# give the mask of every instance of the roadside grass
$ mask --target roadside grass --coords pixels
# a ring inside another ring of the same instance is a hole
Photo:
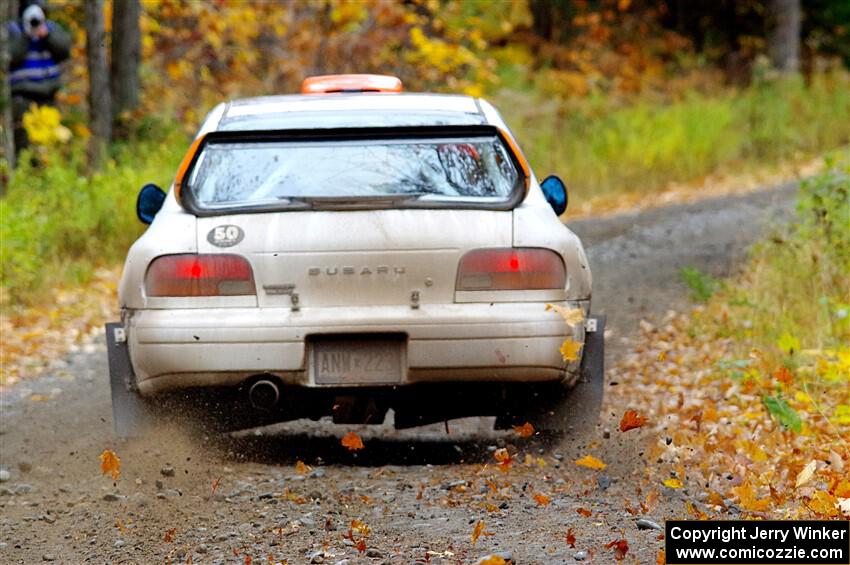
[[[691,299],[698,302],[705,302],[714,294],[719,285],[719,281],[695,268],[691,267],[684,267],[679,270],[679,275],[682,281],[687,285],[691,292]]]
[[[709,514],[742,511],[754,516],[778,518],[850,518],[850,358],[850,162],[828,164],[825,172],[801,184],[796,219],[753,248],[751,263],[741,275],[721,287],[692,317],[681,316],[666,320],[661,327],[644,326],[641,345],[613,371],[612,379],[630,384],[614,394],[626,394],[622,401],[649,413],[661,440],[649,450],[648,458],[654,461],[658,482],[672,476],[701,493],[701,503],[689,505],[691,517],[704,518]]]
[[[175,129],[158,127],[153,132],[113,146],[110,159],[103,170],[92,175],[87,173],[84,138],[75,139],[67,145],[52,148],[38,147],[23,153],[14,177],[0,203],[0,273],[0,302],[4,309],[38,304],[49,297],[50,288],[87,282],[97,268],[114,266],[122,260],[128,248],[144,229],[135,216],[135,200],[139,189],[145,182],[155,182],[166,188],[188,144],[187,136]]]
[[[570,188],[572,201],[578,202],[611,199],[636,193],[650,198],[666,185],[698,179],[719,170],[732,169],[740,173],[753,167],[815,155],[850,142],[850,74],[842,70],[813,76],[807,83],[800,78],[756,80],[752,86],[742,90],[732,89],[709,95],[694,92],[678,99],[669,100],[647,97],[625,104],[614,98],[592,98],[564,101],[531,92],[505,91],[493,98],[519,139],[534,170],[541,175],[560,174]]]

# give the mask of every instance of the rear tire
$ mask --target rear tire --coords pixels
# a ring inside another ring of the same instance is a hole
[[[497,427],[506,427],[505,423],[520,425],[527,421],[533,425],[536,431],[545,437],[558,438],[581,438],[590,434],[598,424],[604,393],[604,338],[605,316],[594,317],[596,321],[596,331],[586,333],[579,377],[575,384],[568,388],[559,383],[555,383],[536,386],[530,395],[524,395],[521,401],[512,403],[515,409],[508,410],[497,421]]]

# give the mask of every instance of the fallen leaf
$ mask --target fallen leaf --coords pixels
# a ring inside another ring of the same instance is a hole
[[[838,500],[827,491],[819,490],[818,489],[812,497],[807,506],[813,511],[824,517],[836,517],[838,514]]]
[[[646,424],[648,420],[647,417],[640,414],[634,410],[626,410],[621,420],[619,427],[621,432],[625,432],[629,430],[639,428]]]
[[[576,538],[573,531],[573,528],[569,528],[566,535],[566,541],[570,546],[571,548],[575,548]]]
[[[563,343],[559,350],[562,356],[563,360],[567,362],[571,361],[575,361],[579,359],[578,354],[582,347],[582,344],[573,340],[568,337]]]
[[[585,517],[589,517],[592,515],[592,511],[584,508],[577,508],[576,510],[578,514],[579,514]]]
[[[120,458],[112,450],[105,450],[100,454],[101,470],[102,474],[111,474],[112,480],[117,480],[120,476]]]
[[[367,549],[367,547],[364,539],[360,539],[356,544],[356,546],[355,546],[359,553],[365,553]]]
[[[490,555],[483,559],[476,562],[477,565],[506,565],[506,560],[500,556],[496,555]]]
[[[660,549],[656,560],[656,565],[665,565],[666,563],[666,554],[664,549]]]
[[[116,518],[116,520],[115,524],[121,533],[125,533],[126,529],[125,525],[123,524],[121,520]]]
[[[530,437],[535,433],[535,429],[531,423],[527,422],[520,426],[513,426],[513,430],[518,436],[522,438],[526,438]]]
[[[356,532],[365,537],[369,536],[371,532],[371,528],[363,522],[357,519],[356,519],[351,522],[351,527],[352,531]]]
[[[302,475],[306,474],[311,471],[311,467],[307,465],[301,460],[297,460],[295,465],[295,469],[297,474]],[[349,447],[344,443],[342,444],[347,447]],[[362,448],[362,443],[361,446]]]
[[[550,304],[546,304],[545,311],[553,310],[560,315],[569,326],[574,327],[582,322],[584,318],[583,311],[579,308],[567,308],[562,306]]]
[[[356,433],[352,432],[348,432],[341,440],[341,445],[352,451],[363,449],[364,445],[360,437]]]
[[[247,565],[251,565],[252,561],[253,560],[251,556],[247,554],[245,554],[244,557],[244,564]]]
[[[657,358],[659,362],[661,362],[665,361],[666,357],[666,351],[663,350],[659,352]]]
[[[539,506],[544,506],[550,504],[551,501],[549,497],[544,494],[540,493],[534,493],[533,498]]]
[[[745,481],[741,486],[731,488],[732,493],[737,497],[741,506],[747,510],[754,512],[759,512],[763,511],[769,507],[771,503],[770,499],[766,497],[761,497],[757,496],[749,482]]]
[[[508,470],[513,461],[513,459],[506,448],[499,448],[494,453],[494,457],[498,463],[500,470],[504,472]]]
[[[485,525],[484,521],[478,521],[475,526],[473,531],[471,535],[471,542],[474,548],[479,538],[483,532]]]
[[[607,466],[604,462],[590,455],[587,455],[575,461],[577,465],[585,467],[592,469],[599,470],[605,469]]]
[[[211,490],[212,494],[214,495],[221,482],[222,478],[220,477],[218,478],[217,478],[212,481]]]
[[[611,542],[605,545],[605,549],[615,549],[615,558],[618,560],[623,560],[628,552],[629,548],[628,542],[624,539],[619,539]]]
[[[663,481],[664,486],[674,489],[679,489],[684,487],[682,481],[676,478],[669,478]]]
[[[177,528],[176,527],[170,529],[165,532],[163,540],[166,543],[172,543]]]
[[[798,474],[796,479],[795,488],[799,488],[809,482],[812,478],[817,468],[817,463],[815,460],[811,460]]]
[[[793,375],[786,366],[782,366],[772,372],[773,378],[783,384],[790,386],[793,382]]]

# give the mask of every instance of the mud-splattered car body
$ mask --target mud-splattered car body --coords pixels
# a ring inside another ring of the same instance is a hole
[[[189,402],[211,402],[230,428],[298,418],[332,416],[335,422],[381,422],[391,408],[398,428],[469,415],[497,415],[502,426],[559,412],[552,407],[593,401],[566,399],[576,382],[592,382],[601,395],[602,321],[590,317],[591,273],[580,239],[560,222],[567,195],[557,177],[539,184],[502,118],[487,101],[465,96],[322,88],[313,86],[317,93],[238,100],[217,106],[207,117],[166,195],[149,185],[140,194],[138,212],[151,225],[129,250],[119,290],[122,321],[107,326],[116,428],[120,435],[133,435],[144,412],[160,398],[177,397]],[[546,304],[581,311],[580,321],[569,324]],[[582,346],[574,360],[565,362],[559,349],[566,339]]]

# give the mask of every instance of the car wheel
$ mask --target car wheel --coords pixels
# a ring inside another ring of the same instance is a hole
[[[511,425],[521,425],[526,421],[531,423],[540,435],[554,439],[561,438],[578,440],[589,435],[598,425],[604,392],[604,336],[605,316],[596,317],[597,326],[596,331],[586,333],[579,378],[575,384],[568,388],[559,383],[551,383],[535,386],[531,393],[520,395],[512,401],[511,407],[497,419],[496,428],[505,428],[507,423]]]

